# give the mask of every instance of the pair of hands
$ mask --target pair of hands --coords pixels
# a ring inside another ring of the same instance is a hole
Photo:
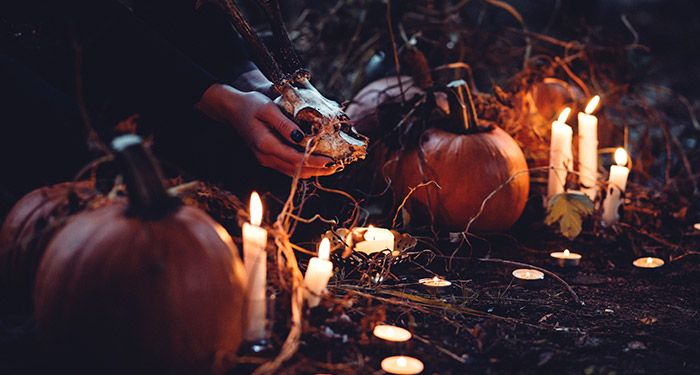
[[[338,166],[332,166],[333,160],[325,156],[309,155],[304,161],[304,152],[293,146],[303,139],[304,135],[300,128],[283,114],[274,102],[264,95],[258,92],[242,92],[228,85],[214,84],[207,89],[198,103],[197,107],[212,118],[230,124],[244,140],[262,166],[274,169],[289,176],[295,176],[301,166],[300,177],[304,179],[316,176],[330,175],[336,172]]]

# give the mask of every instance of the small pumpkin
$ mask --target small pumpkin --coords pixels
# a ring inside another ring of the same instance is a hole
[[[169,195],[164,188],[159,169],[137,136],[127,135],[115,139],[113,146],[123,167],[129,202],[122,201],[74,216],[49,244],[38,270],[34,294],[34,313],[41,336],[67,369],[89,370],[94,373],[157,373],[190,374],[219,373],[225,370],[220,364],[222,356],[236,351],[242,339],[245,305],[245,272],[232,239],[223,228],[201,210],[181,204],[180,200]]]
[[[499,189],[485,204],[483,210],[471,226],[470,230],[495,231],[508,229],[516,222],[524,209],[529,191],[529,177],[527,163],[521,149],[513,138],[497,126],[478,120],[469,88],[462,80],[459,85],[445,90],[449,107],[449,119],[441,123],[435,122],[422,132],[416,146],[409,145],[399,150],[383,150],[388,153],[383,158],[382,172],[390,181],[397,199],[401,200],[409,193],[411,188],[430,181],[436,182],[441,188],[431,184],[417,189],[411,195],[406,206],[414,218],[424,222],[430,221],[449,231],[464,231],[471,218],[479,213],[482,203],[494,190]],[[371,84],[360,92],[360,99],[355,107],[349,107],[347,112],[351,118],[358,118],[360,123],[354,125],[359,129],[381,125],[382,120],[378,115],[383,104],[396,102],[397,78],[388,78]],[[436,92],[434,106],[444,109]],[[373,109],[366,107],[375,102]]]
[[[31,311],[31,295],[34,284],[35,273],[44,250],[53,236],[64,224],[68,217],[82,210],[99,195],[90,181],[66,182],[39,188],[27,194],[16,203],[8,214],[0,230],[0,293],[4,312],[23,313]]]

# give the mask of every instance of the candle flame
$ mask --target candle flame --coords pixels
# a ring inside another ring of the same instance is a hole
[[[526,271],[524,275],[526,278],[529,278],[531,275],[529,271]]]
[[[397,366],[402,367],[406,367],[408,363],[405,357],[401,356],[397,358],[396,362]]]
[[[628,159],[628,155],[625,149],[621,147],[620,147],[615,150],[614,157],[614,159],[617,165],[623,166],[627,165]]]
[[[570,107],[565,107],[560,113],[557,121],[565,123],[570,115],[571,109]]]
[[[600,101],[600,96],[597,95],[590,99],[590,100],[586,106],[585,109],[585,114],[589,114],[593,113],[598,106]]]
[[[438,276],[434,276],[432,280],[432,281],[437,283],[438,281],[439,283],[440,279]]]
[[[569,256],[570,255],[570,251],[567,249],[565,249],[564,252],[563,252],[565,256]]]
[[[250,211],[250,221],[252,225],[258,226],[262,223],[263,209],[261,200],[259,195],[257,192],[253,191],[251,195],[249,207]]]
[[[653,262],[652,258],[651,257],[647,257],[646,262],[646,264],[652,264]]]
[[[329,259],[330,251],[330,242],[328,238],[323,238],[319,246],[318,254],[318,258],[322,259],[323,260],[327,260]]]

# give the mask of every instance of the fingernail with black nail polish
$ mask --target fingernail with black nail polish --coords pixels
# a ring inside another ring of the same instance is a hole
[[[292,140],[298,143],[302,141],[304,137],[304,135],[301,131],[297,130],[293,130],[295,131],[292,131],[291,136]]]
[[[335,162],[330,162],[326,164],[325,167],[329,168],[334,166],[337,163]]]

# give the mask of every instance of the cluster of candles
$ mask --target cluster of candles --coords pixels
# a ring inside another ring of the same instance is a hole
[[[405,375],[418,374],[424,370],[424,366],[423,362],[416,358],[403,355],[386,357],[381,363],[382,370],[388,373]],[[407,330],[397,326],[381,324],[374,327],[373,334],[377,338],[394,343],[400,343],[408,341],[412,338],[412,334]]]
[[[598,118],[593,114],[600,102],[600,97],[596,95],[588,103],[584,111],[578,113],[578,167],[582,192],[594,201],[597,195],[596,185],[598,178],[598,136],[597,132]],[[573,135],[572,127],[566,123],[572,109],[568,107],[562,110],[557,120],[553,122],[551,135],[548,186],[547,196],[549,197],[564,192],[568,173],[573,171],[574,162],[572,149]],[[617,148],[614,154],[615,164],[611,166],[609,176],[607,194],[603,203],[603,221],[604,226],[610,226],[619,220],[618,210],[622,201],[621,196],[625,189],[629,173],[627,151],[623,148]]]
[[[565,268],[578,267],[583,256],[579,253],[571,252],[568,248],[563,251],[550,253],[550,257],[554,259],[559,267]],[[533,283],[544,279],[544,273],[538,270],[530,268],[520,268],[522,269],[517,269],[512,272],[513,277],[524,283]],[[653,269],[663,266],[665,262],[662,259],[653,257],[642,257],[633,261],[633,265],[638,268],[647,269]]]

